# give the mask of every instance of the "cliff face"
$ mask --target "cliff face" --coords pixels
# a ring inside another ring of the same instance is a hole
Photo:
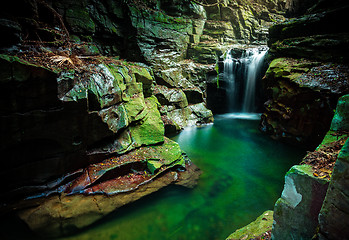
[[[261,129],[275,138],[312,148],[317,147],[314,152],[309,152],[300,165],[292,167],[285,177],[285,185],[281,197],[276,203],[274,210],[274,221],[272,233],[272,239],[310,239],[316,235],[317,239],[347,239],[347,207],[349,203],[345,193],[348,186],[345,182],[347,169],[347,113],[348,73],[348,30],[347,26],[339,27],[338,23],[346,18],[348,4],[344,1],[320,1],[307,11],[306,15],[275,26],[270,29],[270,39],[269,44],[273,59],[264,79],[264,83],[269,99],[265,104],[265,110],[262,116]]]
[[[349,6],[340,2],[330,8],[322,8],[323,0],[318,5],[314,6],[311,13],[302,17],[274,26],[270,30],[269,51],[274,59],[271,63],[264,80],[268,100],[265,104],[265,110],[262,116],[262,120],[260,129],[275,138],[302,145],[306,143],[313,147],[318,145],[329,127],[338,98],[348,92],[348,59],[344,52],[348,52],[348,29],[345,25],[342,29],[337,23],[345,18]]]
[[[178,144],[164,137],[164,126],[159,112],[160,104],[154,95],[150,94],[146,86],[154,80],[147,68],[111,58],[95,57],[93,63],[87,61],[71,70],[48,69],[16,57],[1,54],[1,64],[2,114],[0,119],[2,128],[1,147],[5,161],[0,180],[8,183],[1,195],[2,206],[1,212],[15,211],[33,230],[45,235],[59,236],[90,224],[119,207],[172,183],[177,183],[192,187],[198,178],[199,171],[183,154]]]

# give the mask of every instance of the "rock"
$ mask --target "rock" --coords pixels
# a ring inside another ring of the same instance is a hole
[[[148,114],[144,117],[140,123],[130,127],[130,131],[132,139],[133,145],[137,147],[144,145],[150,145],[160,143],[164,141],[164,126],[160,114],[158,110],[159,104],[156,98],[153,96],[146,99],[146,105],[148,109]]]
[[[17,23],[13,21],[5,19],[0,19],[0,31],[7,37],[0,40],[0,48],[7,47],[8,47],[19,44],[21,40],[21,26]]]
[[[349,115],[348,117],[349,109],[349,95],[343,95],[338,101],[338,102],[335,114],[332,120],[331,126],[331,130],[336,131],[349,131]]]
[[[186,171],[182,171],[178,172],[178,179],[176,183],[175,184],[189,188],[193,188],[197,185],[199,178],[202,173],[202,171],[194,164],[190,161],[186,161],[186,163],[185,167]],[[183,156],[186,160],[190,160],[188,158],[184,153]]]
[[[343,52],[348,51],[348,27],[341,27],[336,23],[343,21],[345,21],[349,6],[337,3],[331,5],[331,7],[304,16],[300,18],[293,19],[280,24],[275,25],[269,29],[269,33],[270,39],[268,43],[270,47],[270,52],[275,54],[278,56],[289,56],[298,58],[303,57],[324,61],[347,62],[348,58]]]
[[[281,196],[277,201],[274,208],[274,220],[272,232],[272,239],[278,240],[279,239],[311,239],[316,232],[316,229],[318,225],[318,216],[329,184],[328,180],[318,178],[313,176],[313,172],[310,165],[297,165],[292,167],[286,175],[284,189]]]
[[[255,239],[262,236],[263,234],[272,229],[273,219],[273,211],[267,210],[269,211],[266,211],[254,221],[246,226],[237,230],[229,236],[226,240]]]
[[[73,32],[81,34],[91,34],[95,32],[95,24],[91,18],[86,8],[81,6],[75,6],[71,8],[69,8],[66,12],[66,17],[65,15],[66,20]]]
[[[103,64],[88,64],[88,72],[81,69],[54,72],[41,66],[29,63],[16,57],[0,55],[1,69],[0,82],[2,91],[1,112],[0,119],[1,127],[1,149],[8,162],[2,163],[7,170],[0,173],[1,180],[10,182],[1,194],[1,212],[15,211],[33,230],[48,236],[58,236],[72,232],[77,229],[87,226],[113,210],[172,183],[193,187],[198,179],[198,169],[183,156],[178,144],[164,137],[164,126],[159,110],[161,106],[155,96],[144,97],[142,85],[152,86],[153,79],[147,68],[110,58]],[[168,101],[175,106],[188,108],[184,92],[179,89],[168,95]],[[187,166],[190,172],[185,173]]]
[[[318,218],[320,227],[318,237],[325,240],[330,239],[346,239],[348,235],[347,226],[347,220],[349,219],[348,210],[349,201],[348,194],[348,177],[347,179],[349,168],[348,145],[348,141],[347,139],[339,154],[333,170],[330,184]],[[346,132],[348,127],[347,125],[346,116],[348,112],[347,103],[348,94],[339,99],[335,115],[332,121],[331,127],[331,131]],[[339,138],[336,135],[336,140]]]
[[[137,69],[137,68],[133,71],[137,82],[141,82],[143,86],[143,93],[145,97],[149,97],[152,95],[153,89],[154,78],[153,77],[150,73],[148,69],[143,68]]]
[[[183,89],[183,91],[185,94],[189,104],[196,104],[204,102],[203,94],[202,91],[198,88],[186,88],[188,89]]]
[[[178,144],[166,138],[164,144],[150,147],[143,147],[121,156],[117,157],[113,157],[96,164],[92,164],[88,167],[67,175],[71,179],[67,182],[57,182],[43,193],[29,197],[16,205],[19,210],[19,216],[35,231],[45,236],[59,236],[65,234],[71,233],[92,223],[114,210],[124,205],[134,201],[140,198],[172,183],[193,187],[196,183],[200,172],[196,166],[184,158]],[[177,172],[178,167],[182,167],[182,171]],[[183,171],[188,168],[189,172]],[[56,195],[58,192],[60,196]]]
[[[213,122],[213,115],[211,111],[207,109],[204,103],[197,103],[199,104],[190,105],[189,107],[192,112],[192,115],[194,115],[194,120],[196,117],[196,123],[208,123]]]
[[[340,76],[342,80],[348,78],[347,69],[344,65],[314,62],[307,60],[301,60],[285,58],[279,58],[272,61],[266,74],[264,80],[264,87],[267,88],[267,97],[268,101],[265,104],[265,109],[260,126],[261,131],[270,135],[274,138],[283,140],[297,144],[306,144],[312,147],[316,147],[328,130],[333,114],[335,104],[340,95],[348,91],[347,83],[344,82],[335,76]],[[334,85],[334,80],[337,80]]]
[[[315,5],[318,2],[315,0],[307,0],[303,1],[297,0],[287,0],[286,3],[285,10],[286,8],[286,13],[288,17],[293,17],[300,16],[306,13],[307,10]]]
[[[188,50],[188,57],[196,62],[203,64],[213,64],[217,62],[218,57],[222,55],[223,53],[222,49],[224,49],[223,44],[211,43],[210,44],[206,43],[200,43],[196,44],[192,44]]]

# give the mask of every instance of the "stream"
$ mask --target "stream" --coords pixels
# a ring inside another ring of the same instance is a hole
[[[198,184],[194,189],[189,189],[179,186],[170,186],[124,207],[88,228],[80,234],[64,238],[66,240],[94,240],[98,239],[107,240],[162,240],[166,239],[181,240],[224,240],[230,233],[252,221],[266,210],[272,209],[283,188],[284,175],[291,166],[300,162],[305,152],[284,144],[274,141],[258,131],[259,115],[255,114],[225,114],[223,115],[216,115],[214,124],[201,127],[194,127],[186,129],[172,139],[177,141],[193,162],[203,171]]]

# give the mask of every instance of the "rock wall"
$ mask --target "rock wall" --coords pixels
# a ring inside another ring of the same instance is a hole
[[[274,138],[287,141],[313,149],[319,144],[329,128],[337,100],[341,96],[348,93],[348,71],[346,50],[348,46],[348,31],[347,27],[340,28],[336,23],[345,17],[349,5],[340,3],[331,5],[331,8],[322,8],[320,3],[311,10],[311,14],[274,26],[270,28],[269,51],[273,59],[267,72],[264,81],[265,90],[267,94],[267,100],[265,104],[265,110],[263,114],[260,129]]]
[[[349,204],[348,191],[349,187],[348,182],[348,175],[349,167],[348,163],[349,159],[348,152],[349,143],[347,140],[341,151],[335,164],[330,184],[323,204],[319,216],[319,239],[345,239],[349,236],[348,227],[348,222],[349,218],[348,209]],[[345,95],[339,99],[335,115],[331,124],[331,130],[343,132],[348,132],[349,95]]]
[[[1,127],[1,150],[6,161],[2,163],[4,167],[0,175],[0,180],[8,183],[1,194],[1,213],[13,212],[19,215],[34,231],[46,236],[57,236],[71,232],[84,227],[123,205],[136,200],[169,184],[176,183],[190,187],[194,186],[200,171],[183,154],[178,144],[164,137],[164,127],[159,110],[161,106],[154,95],[146,96],[149,92],[149,83],[155,80],[148,69],[136,64],[104,57],[96,57],[92,63],[87,61],[69,70],[57,69],[49,69],[14,56],[1,55]]]
[[[273,59],[264,79],[264,85],[267,90],[268,97],[260,126],[261,130],[269,134],[276,139],[280,139],[313,149],[318,145],[314,152],[308,152],[301,165],[293,166],[285,177],[285,186],[281,197],[276,203],[274,210],[274,221],[271,239],[346,239],[348,235],[347,212],[348,200],[345,192],[348,187],[346,183],[347,159],[347,111],[348,75],[348,61],[346,53],[348,46],[348,27],[338,27],[338,22],[345,19],[349,4],[341,0],[333,2],[324,0],[318,2],[306,11],[307,15],[273,26],[270,30],[270,39],[268,44]],[[294,3],[298,1],[288,1]],[[303,4],[311,3],[307,1]]]
[[[307,165],[298,165],[292,167],[285,177],[285,186],[281,198],[276,202],[274,210],[274,221],[272,233],[272,239],[311,239],[317,235],[317,239],[347,239],[347,221],[348,215],[346,209],[349,203],[346,197],[345,192],[348,186],[345,181],[347,168],[346,164],[347,158],[348,135],[346,118],[348,113],[347,103],[348,94],[340,98],[336,110],[336,114],[332,121],[330,130],[326,135],[323,141],[314,152],[309,152],[302,163]]]

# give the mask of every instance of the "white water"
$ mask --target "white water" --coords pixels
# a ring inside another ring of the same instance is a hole
[[[232,57],[229,50],[224,61],[224,79],[226,79],[228,83],[227,91],[228,101],[228,109],[231,110],[235,108],[235,105],[237,101],[236,87],[235,80],[235,72],[236,68],[239,63],[234,59]]]
[[[263,67],[264,63],[264,58],[268,50],[265,48],[261,49],[257,48],[252,48],[247,50],[242,54],[241,58],[233,59],[231,55],[231,50],[227,51],[226,57],[224,61],[224,78],[228,83],[227,95],[228,97],[228,108],[230,112],[239,112],[248,113],[255,112],[256,100],[256,85],[260,77],[260,73]]]

